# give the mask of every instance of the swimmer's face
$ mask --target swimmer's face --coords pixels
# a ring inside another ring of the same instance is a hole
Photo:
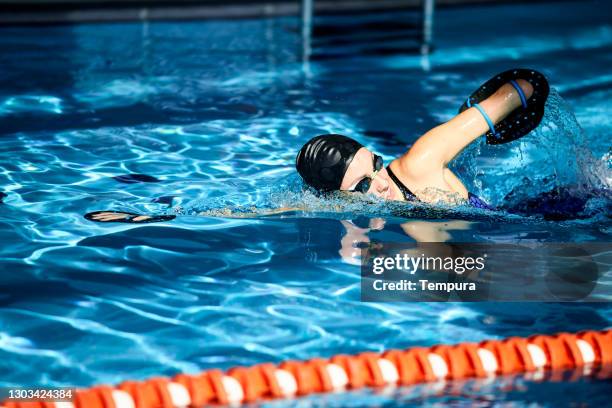
[[[367,191],[367,194],[372,194],[378,197],[388,200],[400,200],[391,180],[384,166],[377,172],[375,172],[375,155],[363,146],[357,152],[351,162],[343,178],[340,188],[343,191],[354,191],[356,186],[365,179],[372,176],[374,172],[375,176],[372,179],[370,187]]]

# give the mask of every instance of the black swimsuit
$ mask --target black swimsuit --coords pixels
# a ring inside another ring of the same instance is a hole
[[[420,201],[416,196],[415,194],[411,192],[411,190],[406,187],[397,177],[390,168],[390,166],[387,166],[387,172],[393,181],[398,187],[402,193],[406,201]]]
[[[402,193],[406,201],[421,202],[418,198],[409,188],[405,186],[393,172],[390,168],[390,166],[387,166],[387,172],[392,180],[398,187]],[[472,193],[468,192],[468,203],[472,206],[478,208],[490,210],[494,210],[495,209],[480,198]]]

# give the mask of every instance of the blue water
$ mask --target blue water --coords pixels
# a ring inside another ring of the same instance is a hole
[[[136,23],[0,29],[0,218],[0,386],[35,385],[89,385],[287,359],[502,337],[610,327],[612,308],[606,304],[492,304],[360,303],[358,271],[351,242],[432,240],[506,242],[610,242],[609,198],[593,193],[611,188],[610,119],[612,112],[612,29],[607,2],[588,1],[441,9],[437,12],[434,54],[429,57],[372,53],[369,44],[330,45],[329,37],[315,41],[313,61],[303,65],[298,20],[290,17],[259,20]],[[439,209],[405,206],[401,209],[371,200],[324,200],[304,191],[292,165],[298,148],[312,136],[329,131],[353,136],[388,160],[400,155],[422,132],[453,116],[465,97],[491,74],[517,65],[536,68],[546,74],[554,88],[542,126],[519,142],[499,147],[475,145],[453,164],[471,190],[496,206],[508,195],[520,202],[556,187],[565,187],[586,203],[574,219],[552,221],[541,215],[523,216],[504,212],[484,213],[465,208]],[[572,398],[597,405],[606,397],[604,382],[587,380],[559,385],[538,382],[428,398],[410,389],[388,394],[333,396],[335,406],[472,403],[486,406],[492,397],[530,406],[560,406]],[[85,212],[104,209],[181,215],[170,223],[146,225],[98,224],[83,219]],[[414,18],[410,12],[353,17],[325,17],[320,24],[351,24]],[[125,183],[113,177],[146,173],[152,182]],[[286,214],[264,215],[281,207],[299,207]],[[330,58],[339,51],[353,53],[350,57]]]

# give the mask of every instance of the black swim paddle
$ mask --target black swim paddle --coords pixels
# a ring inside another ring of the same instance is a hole
[[[512,69],[496,75],[478,88],[459,109],[460,113],[471,107],[477,108],[483,115],[489,125],[490,129],[486,134],[486,142],[491,145],[507,143],[518,139],[527,134],[538,126],[544,116],[544,106],[549,94],[549,85],[544,75],[537,71],[529,69]],[[487,114],[478,104],[490,96],[506,83],[512,83],[521,98],[522,105],[514,110],[505,118],[497,124],[493,124]],[[520,87],[516,82],[517,78],[528,81],[534,89],[532,96],[527,100]]]

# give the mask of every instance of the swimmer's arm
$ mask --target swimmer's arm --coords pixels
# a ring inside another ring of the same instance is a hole
[[[468,197],[468,191],[465,186],[457,176],[448,168],[443,168],[443,177],[446,183],[450,186],[452,190],[458,193],[463,197]]]
[[[343,260],[347,263],[355,265],[360,265],[361,259],[361,249],[358,244],[365,243],[371,243],[368,234],[371,230],[375,230],[379,231],[383,230],[386,222],[383,218],[373,218],[370,219],[368,228],[362,228],[358,227],[352,222],[348,220],[340,220],[346,231],[340,242],[341,247],[339,253]]]
[[[340,220],[346,231],[340,242],[341,247],[339,253],[344,262],[355,265],[360,265],[360,260],[361,250],[358,244],[363,243],[369,243],[370,240],[367,234],[371,230],[368,228],[359,228],[347,220]]]
[[[177,217],[173,214],[159,215],[150,215],[116,211],[112,210],[106,211],[95,211],[85,214],[85,218],[91,221],[107,223],[109,222],[132,223],[147,223],[169,221]],[[234,211],[230,209],[216,210],[211,210],[199,213],[199,215],[213,217],[238,218],[251,218],[261,216],[266,216],[275,215],[298,211],[304,211],[306,208],[290,207],[281,207],[281,208],[266,210],[258,210],[254,207],[252,212]]]
[[[213,217],[238,218],[250,218],[254,217],[276,215],[299,211],[303,211],[306,209],[303,207],[282,207],[275,209],[259,210],[255,208],[248,212],[242,211],[235,211],[231,209],[209,210],[198,213],[198,215]]]
[[[466,147],[475,140],[487,132],[488,126],[484,118],[476,108],[469,108],[449,121],[432,129],[418,139],[408,152],[399,159],[399,163],[403,171],[409,178],[422,181],[434,172],[436,175]],[[515,109],[521,105],[520,97],[511,84],[505,84],[496,92],[488,98],[480,103],[481,107],[485,110],[493,122],[497,123]],[[525,88],[530,85],[525,81],[518,80],[527,97],[531,97],[532,89]]]

